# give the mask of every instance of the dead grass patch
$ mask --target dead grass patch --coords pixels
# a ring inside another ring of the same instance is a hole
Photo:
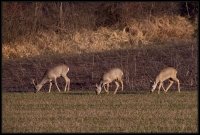
[[[85,53],[109,51],[110,50],[126,49],[138,47],[138,45],[149,45],[157,43],[179,42],[190,42],[195,40],[193,36],[195,33],[196,25],[192,25],[186,18],[179,16],[164,16],[160,17],[153,17],[146,19],[141,20],[135,19],[130,20],[127,26],[130,30],[130,32],[125,32],[121,29],[116,29],[105,27],[101,27],[95,31],[95,30],[86,29],[84,28],[80,30],[73,33],[60,34],[53,31],[41,31],[34,35],[29,36],[16,41],[11,43],[3,43],[3,57],[8,59],[13,58],[22,58],[38,56],[42,54],[50,54],[54,53],[59,54],[78,54]]]

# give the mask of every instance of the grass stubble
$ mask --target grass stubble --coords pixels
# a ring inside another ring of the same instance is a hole
[[[2,93],[2,132],[6,133],[45,132],[57,133],[62,132],[68,133],[71,132],[91,133],[98,132],[126,132],[141,133],[164,132],[168,133],[175,132],[188,132],[192,133],[197,132],[197,91],[183,91],[179,93],[176,91],[170,91],[166,94],[162,93],[158,96],[157,92],[150,94],[147,92],[139,93],[123,92],[119,91],[115,96],[111,90],[109,95],[102,93],[97,96],[94,91],[71,91],[68,93],[60,92],[62,93],[54,92],[50,93],[40,92],[36,94],[31,92],[23,93],[18,93],[6,92]]]

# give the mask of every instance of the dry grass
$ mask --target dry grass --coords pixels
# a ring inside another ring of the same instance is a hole
[[[131,132],[136,133],[165,132],[169,133],[176,132],[182,133],[187,132],[193,133],[197,132],[197,91],[183,91],[179,93],[176,91],[171,91],[167,94],[161,93],[159,96],[156,92],[152,94],[142,91],[136,93],[130,92],[123,92],[119,91],[118,95],[113,95],[113,91],[108,95],[101,93],[98,97],[94,91],[72,91],[69,93],[62,93],[54,92],[49,94],[41,92],[36,94],[34,93],[3,93],[2,99],[3,103],[2,110],[2,132],[4,133],[53,132],[62,132],[66,133],[73,132],[79,132],[83,133],[88,132]]]
[[[186,42],[191,40],[192,38],[193,40],[192,35],[194,34],[195,26],[192,25],[185,17],[177,16],[169,16],[163,15],[165,16],[157,17],[152,17],[148,19],[138,20],[133,19],[135,20],[130,21],[128,25],[133,28],[136,32],[136,40],[141,40],[141,42],[162,42],[160,43],[166,42],[183,40]]]
[[[14,42],[6,43],[3,44],[3,58],[7,59],[20,58],[24,58],[38,56],[44,54],[50,54],[54,53],[59,54],[78,54],[96,52],[100,52],[112,50],[125,49],[134,48],[141,44],[145,45],[149,45],[157,43],[188,42],[194,41],[193,36],[195,33],[196,26],[191,24],[186,18],[178,16],[163,16],[161,17],[152,17],[149,19],[138,20],[134,19],[129,21],[128,26],[132,31],[132,34],[124,32],[123,33],[123,29],[114,29],[105,27],[101,27],[96,31],[88,29],[82,29],[73,33],[66,33],[61,36],[60,34],[53,31],[41,31],[34,35],[27,37],[20,38]]]

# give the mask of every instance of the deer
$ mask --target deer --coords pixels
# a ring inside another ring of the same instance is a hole
[[[48,82],[50,83],[48,93],[50,93],[52,85],[52,81],[55,81],[55,84],[59,92],[60,92],[60,90],[57,84],[57,80],[56,80],[57,78],[62,76],[65,80],[66,84],[64,90],[65,93],[66,91],[67,85],[68,87],[68,91],[69,93],[70,85],[70,80],[67,76],[68,71],[69,73],[69,68],[68,66],[64,64],[59,64],[61,65],[58,65],[52,68],[46,70],[43,76],[41,81],[39,82],[41,83],[36,84],[35,81],[35,79],[32,80],[32,84],[33,83],[36,90],[36,92],[40,91],[44,84]]]
[[[152,84],[152,88],[150,92],[153,92],[156,88],[158,84],[159,83],[160,83],[158,87],[158,94],[160,94],[160,88],[162,87],[165,93],[167,93],[167,92],[174,82],[175,80],[177,83],[178,87],[178,91],[180,94],[180,83],[178,78],[177,77],[177,70],[175,68],[171,67],[167,67],[163,69],[162,69],[156,77],[156,78],[153,85]],[[163,83],[165,80],[169,80],[170,84],[168,86],[166,90],[163,86]]]
[[[96,93],[98,96],[101,92],[102,90],[102,86],[108,95],[109,91],[109,84],[114,81],[116,85],[116,90],[115,88],[114,94],[116,94],[119,87],[119,83],[117,82],[118,80],[121,84],[121,88],[122,88],[121,90],[123,91],[123,83],[122,79],[123,75],[123,71],[121,69],[117,68],[113,68],[111,69],[105,73],[104,73],[100,82],[98,86],[98,84],[96,84]],[[107,90],[105,86],[107,85]]]

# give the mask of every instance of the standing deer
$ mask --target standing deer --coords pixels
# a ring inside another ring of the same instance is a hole
[[[37,93],[47,81],[48,82],[50,83],[49,88],[49,92],[48,90],[49,94],[51,89],[52,83],[53,79],[55,82],[55,84],[59,92],[60,92],[60,90],[57,84],[57,80],[56,80],[57,78],[62,76],[65,80],[66,84],[64,90],[66,93],[66,89],[68,85],[68,92],[70,88],[70,80],[67,76],[68,70],[69,72],[69,68],[68,66],[64,64],[59,64],[61,65],[58,65],[54,67],[49,69],[45,72],[41,81],[39,84],[35,84],[35,83],[34,79],[32,83],[34,84],[36,91]]]
[[[179,79],[177,77],[177,70],[175,68],[171,67],[166,67],[168,68],[165,68],[162,70],[160,72],[157,76],[155,81],[152,87],[151,92],[153,92],[156,88],[157,84],[160,83],[158,87],[159,87],[158,92],[159,95],[160,93],[160,91],[161,85],[162,87],[165,92],[166,93],[170,87],[171,87],[175,80],[177,82],[178,86],[178,92],[180,92],[180,86]],[[167,88],[166,91],[163,86],[163,81],[167,80],[168,78],[170,82],[170,83]]]
[[[113,82],[114,81],[117,87],[116,88],[114,92],[114,94],[116,94],[119,87],[119,83],[116,81],[119,81],[121,83],[122,87],[122,92],[123,90],[123,83],[122,79],[123,75],[123,71],[121,69],[117,68],[113,68],[111,69],[103,75],[102,80],[101,79],[99,86],[97,83],[96,85],[97,89],[96,90],[96,94],[99,95],[102,89],[103,86],[104,88],[104,89],[108,95],[109,91],[109,83]],[[107,90],[105,86],[105,85],[107,85]]]

